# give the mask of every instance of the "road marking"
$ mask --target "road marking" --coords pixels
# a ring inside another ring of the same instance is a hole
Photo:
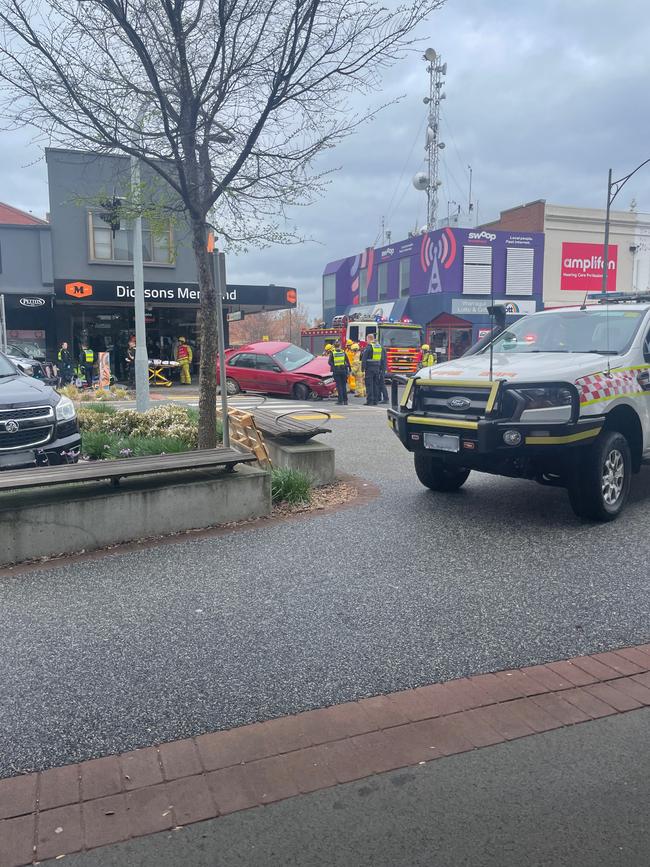
[[[321,419],[324,424],[327,420],[324,415],[318,414],[292,414],[292,418],[299,420],[316,420]],[[329,415],[330,419],[345,419],[346,417],[342,415],[331,413]]]

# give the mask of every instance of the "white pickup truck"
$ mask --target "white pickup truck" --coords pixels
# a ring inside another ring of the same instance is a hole
[[[421,370],[407,381],[399,402],[395,385],[388,422],[406,448],[413,452],[417,478],[433,491],[451,491],[462,487],[472,470],[535,480],[544,484],[566,487],[575,514],[588,519],[610,522],[622,512],[629,494],[631,474],[638,472],[644,459],[650,457],[650,298],[610,293],[606,302],[544,311],[517,320],[492,341],[492,360],[489,344],[474,354]]]

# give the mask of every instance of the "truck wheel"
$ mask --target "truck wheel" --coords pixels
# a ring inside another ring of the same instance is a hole
[[[442,492],[449,492],[457,490],[464,484],[470,474],[469,469],[444,466],[441,461],[433,455],[417,450],[414,454],[414,460],[416,475],[421,483],[432,490]]]
[[[629,494],[631,477],[631,457],[629,445],[626,438],[619,431],[604,431],[592,446],[587,448],[576,463],[575,469],[568,487],[570,503],[576,515],[580,517],[603,522],[611,521],[618,517],[624,508]]]

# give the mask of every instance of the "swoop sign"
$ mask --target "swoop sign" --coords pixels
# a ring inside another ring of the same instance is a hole
[[[602,286],[604,245],[598,244],[563,242],[562,249],[561,290],[587,292],[597,292],[601,290]],[[615,291],[616,287],[617,261],[617,245],[609,245],[608,252],[608,291]]]

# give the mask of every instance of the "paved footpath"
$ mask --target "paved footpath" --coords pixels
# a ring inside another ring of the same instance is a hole
[[[635,791],[645,804],[650,800],[630,768],[643,766],[648,754],[639,719],[646,719],[649,625],[647,499],[650,494],[650,471],[634,479],[632,501],[624,519],[610,526],[585,525],[572,516],[564,492],[519,481],[473,476],[459,494],[434,496],[416,483],[410,457],[388,430],[383,411],[353,407],[332,424],[338,467],[379,485],[381,495],[361,508],[88,558],[79,558],[0,576],[0,778],[0,803],[17,815],[0,814],[0,864],[27,863],[16,858],[41,858],[159,830],[171,842],[199,831],[164,831],[209,815],[205,839],[221,840],[221,826],[264,831],[268,816],[284,815],[288,850],[271,834],[266,863],[328,864],[309,841],[289,830],[293,822],[317,821],[310,805],[358,786],[378,795],[344,796],[375,805],[375,820],[397,844],[411,828],[412,855],[384,863],[417,863],[415,850],[428,851],[431,829],[396,817],[380,805],[382,790],[418,798],[415,782],[391,783],[411,773],[432,784],[421,797],[439,801],[437,768],[462,768],[465,762],[505,762],[510,755],[539,761],[529,785],[541,804],[552,800],[544,749],[522,744],[574,744],[588,756],[598,738],[611,738],[612,756],[621,756],[620,792],[611,777],[582,777],[578,790],[562,778],[557,797],[581,791],[583,815],[602,797],[610,800],[616,823],[630,828],[630,843],[640,847],[644,838],[624,816]],[[371,840],[353,822],[372,822],[360,812],[341,810],[332,803],[333,863],[345,864],[346,840]],[[232,752],[225,767],[207,758],[207,745],[222,738],[232,746],[278,730],[260,755]],[[508,812],[506,802],[495,814],[494,847],[505,838],[513,852],[524,810]],[[230,815],[214,781],[242,774],[239,791],[231,779],[225,792],[244,791],[246,811]],[[443,688],[446,697],[464,695],[460,705],[417,707],[421,698],[441,696],[439,681],[473,682],[472,698],[457,685]],[[218,862],[214,844],[205,843],[206,863],[254,864],[257,856],[231,838],[231,859]],[[288,742],[282,718],[313,720],[304,741]],[[115,864],[163,863],[101,849],[75,858],[114,858]],[[394,693],[410,697],[388,721],[368,714],[372,705],[395,711]],[[345,782],[335,743],[350,751],[342,764],[370,782]],[[521,684],[516,694],[484,696],[495,683]],[[492,672],[531,668],[527,675],[491,675],[477,686],[473,678]],[[266,806],[274,770],[283,800]],[[504,743],[469,751],[486,732]],[[180,770],[170,771],[163,756],[181,750]],[[465,777],[461,774],[444,798],[460,797]],[[325,775],[331,789],[303,794]],[[314,731],[319,719],[334,727],[326,737]],[[340,729],[341,716],[350,712],[353,727]],[[556,670],[554,662],[571,658],[575,664]],[[568,841],[559,816],[554,833]],[[622,856],[616,864],[648,865]],[[490,863],[467,856],[466,864]],[[522,683],[542,692],[521,692]],[[237,734],[211,734],[239,727]],[[562,726],[544,735],[538,728]]]
[[[623,720],[629,712],[650,707],[650,644],[550,664],[471,677],[313,711],[0,781],[0,864],[13,867],[173,829],[177,834],[183,826],[332,788],[331,808],[343,811],[342,824],[349,827],[358,808],[347,814],[346,801],[358,803],[343,784],[372,777],[368,786],[356,789],[357,798],[404,785],[426,790],[432,784],[441,794],[441,782],[436,774],[401,776],[388,781],[374,776],[398,769],[421,767],[441,759],[617,715],[623,718],[620,728],[596,729],[595,738],[610,740],[595,763],[590,731],[558,739],[557,750],[570,753],[572,743],[593,754],[578,774],[591,779],[598,764],[599,794],[611,807],[619,787],[637,807],[626,820],[627,834],[612,830],[609,842],[624,840],[628,859],[616,863],[643,865],[629,859],[630,852],[650,854],[646,813],[650,791],[647,739],[650,729],[649,711],[632,724]],[[494,857],[502,857],[504,848],[512,853],[513,829],[504,823],[498,785],[484,770],[493,763],[504,777],[504,767],[498,755],[460,770],[475,785],[494,789],[493,797],[475,814],[474,822],[486,811],[498,819],[502,841],[493,840]],[[78,863],[156,863],[166,842],[155,840],[134,848],[77,859]],[[519,765],[513,779],[520,789],[524,783],[533,812],[553,801],[548,785],[549,769],[532,764],[532,780]],[[296,840],[283,842],[289,861],[277,860],[278,852],[255,843],[256,863],[316,864]],[[437,805],[438,816],[459,829],[462,815],[471,818],[467,803],[460,815],[453,805],[462,800],[459,780],[447,793],[447,803]],[[448,854],[436,864],[460,863],[467,840],[450,836],[443,841]],[[219,828],[204,828],[201,839],[212,839],[209,849],[219,860],[202,862],[226,865]],[[413,845],[414,864],[436,847],[429,820],[423,827],[427,846]],[[354,840],[339,837],[339,863],[350,863]],[[576,757],[565,765],[557,754],[550,761],[559,777],[573,773]],[[240,832],[232,843],[250,854],[253,838]],[[577,786],[573,776],[570,785],[555,779],[555,791],[564,797]],[[172,837],[166,863],[186,844]],[[572,852],[581,838],[565,831]],[[629,837],[631,818],[639,826],[640,836]],[[531,838],[519,842],[519,852],[530,852]],[[544,745],[532,746],[532,755],[544,756]],[[272,817],[251,818],[251,822],[274,823]],[[454,776],[460,769],[452,765],[441,772]],[[547,778],[543,794],[536,777]],[[519,764],[516,758],[506,755],[503,762]],[[513,798],[508,786],[500,794]],[[626,760],[612,773],[620,756]],[[380,824],[376,814],[370,824]]]

